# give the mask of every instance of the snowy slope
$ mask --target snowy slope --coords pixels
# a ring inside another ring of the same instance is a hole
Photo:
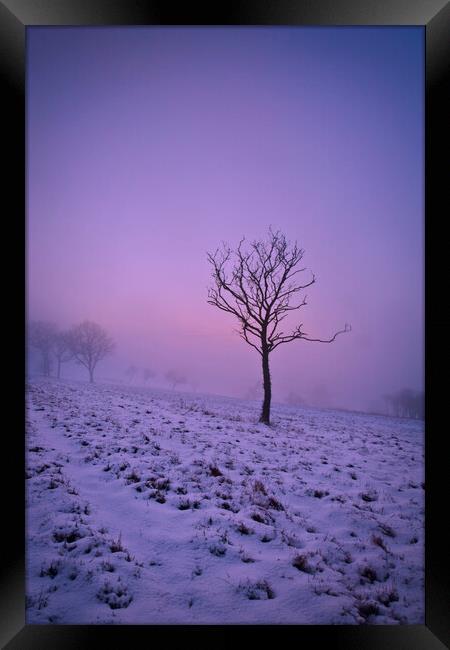
[[[258,424],[259,404],[224,398],[103,385],[37,380],[28,385],[27,402],[27,623],[64,623],[175,624],[179,623],[328,624],[422,624],[424,620],[424,506],[423,423],[410,420],[288,407],[273,407],[273,427]]]

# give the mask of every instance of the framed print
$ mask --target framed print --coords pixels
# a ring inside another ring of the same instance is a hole
[[[441,287],[446,260],[437,223],[446,201],[439,153],[444,154],[444,74],[448,65],[449,8],[446,2],[317,2],[223,11],[171,13],[156,3],[7,1],[0,5],[3,74],[8,127],[5,140],[11,237],[17,246],[18,285],[9,293],[26,297],[15,311],[17,345],[8,345],[14,423],[4,441],[10,466],[5,521],[19,520],[8,528],[8,561],[2,569],[2,641],[6,648],[77,647],[171,634],[293,633],[309,641],[329,641],[341,648],[442,648],[449,643],[444,521],[445,470],[440,421],[444,408],[445,335],[448,319]]]

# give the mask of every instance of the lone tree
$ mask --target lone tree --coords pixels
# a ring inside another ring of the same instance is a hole
[[[306,305],[306,296],[301,300],[296,294],[315,283],[315,276],[305,283],[299,281],[298,275],[307,269],[297,267],[304,254],[304,250],[298,247],[297,243],[290,244],[280,231],[273,232],[269,227],[269,235],[267,240],[254,241],[244,250],[245,237],[241,240],[235,251],[225,244],[213,253],[208,253],[207,257],[212,266],[212,276],[215,284],[208,290],[208,303],[224,311],[232,314],[239,320],[239,335],[261,355],[262,363],[264,395],[260,420],[264,424],[270,425],[271,383],[269,363],[269,355],[280,345],[301,339],[314,342],[329,343],[333,342],[339,334],[350,331],[351,327],[347,324],[329,339],[312,338],[302,331],[302,323],[287,334],[279,327],[289,313]]]
[[[54,353],[56,358],[57,364],[57,378],[60,379],[61,367],[62,363],[70,362],[73,358],[73,353],[71,349],[70,340],[70,333],[65,331],[62,332],[58,332],[55,334],[54,345]]]
[[[54,350],[57,331],[56,325],[53,323],[45,321],[32,321],[29,326],[28,335],[30,345],[38,350],[41,356],[41,368],[44,375],[49,377],[52,365],[52,354]]]
[[[102,327],[95,323],[90,321],[85,321],[73,327],[70,331],[69,338],[71,351],[76,361],[87,368],[89,373],[90,383],[94,382],[94,371],[97,364],[114,350],[114,343],[107,333]]]

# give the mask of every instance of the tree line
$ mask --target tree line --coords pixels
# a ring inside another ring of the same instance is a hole
[[[383,396],[386,414],[396,417],[402,417],[418,419],[425,419],[425,401],[423,392],[405,388]]]
[[[94,372],[97,364],[112,352],[115,346],[113,341],[106,331],[99,325],[91,321],[85,321],[66,330],[59,329],[55,323],[44,321],[31,321],[28,327],[28,343],[30,347],[36,350],[40,358],[40,369],[43,375],[49,377],[56,365],[56,377],[60,380],[62,364],[73,361],[87,368],[90,382],[94,383]],[[134,381],[140,373],[145,384],[156,375],[155,371],[148,367],[141,370],[132,364],[126,368],[124,374],[130,382]],[[174,391],[176,387],[189,383],[187,378],[180,370],[172,369],[167,371],[164,377]],[[194,386],[195,382],[190,382]]]
[[[114,342],[105,330],[95,322],[86,320],[66,330],[61,330],[53,323],[45,321],[32,321],[28,328],[28,344],[37,351],[40,356],[41,369],[44,376],[50,376],[53,367],[56,362],[56,377],[60,378],[62,364],[73,360],[86,368],[89,374],[89,382],[94,383],[94,372],[98,363],[111,353],[114,348]]]
[[[152,368],[146,368],[140,369],[133,364],[126,368],[124,373],[129,382],[132,382],[142,376],[144,384],[155,377],[157,373]],[[165,373],[164,377],[174,391],[176,387],[189,383],[185,374],[178,370],[174,369],[170,369]],[[193,387],[196,382],[190,382]]]

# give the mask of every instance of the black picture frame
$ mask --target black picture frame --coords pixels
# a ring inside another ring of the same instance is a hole
[[[0,0],[0,64],[2,84],[3,130],[2,151],[6,166],[2,191],[4,207],[2,224],[8,231],[4,236],[5,248],[13,250],[14,270],[9,265],[4,276],[4,299],[12,318],[8,318],[10,329],[7,350],[8,392],[4,407],[12,417],[10,427],[3,427],[3,469],[9,469],[9,480],[4,483],[2,520],[8,524],[2,535],[6,546],[1,567],[0,639],[2,646],[11,650],[94,647],[104,643],[115,649],[125,643],[132,647],[154,643],[157,631],[168,644],[176,633],[185,643],[201,635],[225,641],[235,633],[251,636],[252,640],[271,631],[278,639],[288,633],[308,648],[313,643],[337,648],[435,650],[450,646],[448,555],[450,534],[446,531],[447,457],[444,450],[446,430],[440,423],[445,422],[446,396],[445,378],[448,370],[447,334],[450,321],[445,291],[447,242],[439,226],[446,213],[448,190],[444,175],[450,167],[446,134],[449,110],[445,74],[450,68],[450,4],[445,0],[282,0],[228,2],[200,9],[188,3],[176,8],[169,3],[144,0]],[[25,520],[24,452],[25,282],[25,99],[26,76],[25,72],[26,28],[37,25],[422,25],[426,41],[425,242],[425,265],[426,507],[426,623],[421,626],[96,626],[25,625]]]

